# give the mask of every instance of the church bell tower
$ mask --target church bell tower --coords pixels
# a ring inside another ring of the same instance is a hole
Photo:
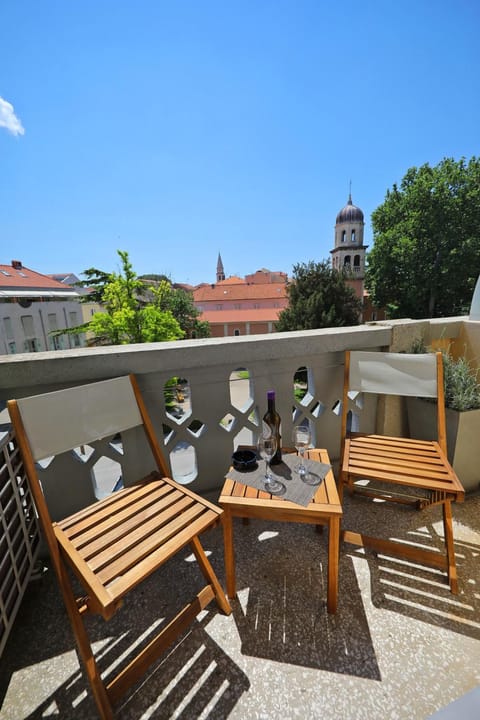
[[[337,213],[335,228],[335,248],[330,251],[332,255],[332,269],[347,271],[350,276],[348,282],[355,290],[358,297],[363,298],[365,270],[365,256],[368,246],[364,245],[364,215],[361,209],[353,204],[350,191],[347,204]]]
[[[225,276],[223,264],[220,253],[218,255],[217,265],[216,276],[216,281],[217,283],[221,281],[225,280]]]

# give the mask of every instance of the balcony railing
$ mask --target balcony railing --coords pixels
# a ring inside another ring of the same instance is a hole
[[[0,656],[2,652],[28,582],[39,550],[40,534],[32,499],[23,470],[23,464],[12,432],[0,432]]]
[[[266,393],[275,388],[284,441],[289,444],[293,423],[307,418],[311,426],[314,444],[327,448],[332,459],[338,458],[340,425],[338,404],[343,380],[343,354],[346,349],[379,349],[408,350],[414,338],[423,335],[428,343],[436,338],[462,339],[468,326],[475,343],[479,323],[468,323],[461,318],[441,321],[394,321],[355,327],[283,333],[237,338],[222,338],[179,342],[103,347],[0,357],[1,381],[0,400],[45,392],[70,385],[87,383],[132,372],[136,374],[158,433],[164,437],[165,454],[169,458],[174,478],[200,493],[220,487],[232,452],[238,444],[254,438],[266,406]],[[76,493],[60,491],[54,468],[49,472],[48,462],[44,463],[45,490],[54,516],[60,516],[90,502],[95,497],[113,489],[103,483],[116,463],[123,482],[127,485],[133,474],[132,466],[126,463],[120,447],[112,442],[94,454],[88,448],[79,452],[75,475],[80,480],[78,467],[89,481],[77,483],[83,488]],[[135,454],[135,472],[149,461],[140,446]],[[301,377],[306,383],[296,383],[300,368],[307,368]],[[65,508],[65,494],[69,496],[72,507]],[[373,415],[370,422],[375,425],[377,418]]]
[[[0,401],[131,373],[136,375],[158,434],[163,440],[174,478],[200,494],[220,488],[232,453],[238,444],[254,440],[266,408],[267,390],[275,389],[285,445],[289,444],[293,424],[305,418],[310,423],[314,445],[326,447],[333,463],[338,459],[340,435],[339,404],[343,379],[343,358],[345,349],[372,349],[408,350],[414,339],[423,336],[427,343],[441,338],[458,342],[472,357],[480,354],[480,324],[457,318],[437,321],[395,321],[348,328],[280,333],[256,336],[93,348],[0,357]],[[126,438],[128,453],[115,438],[94,447],[79,448],[77,453],[54,463],[42,462],[42,483],[52,517],[58,518],[75,511],[100,496],[152,469],[148,451],[133,434]],[[38,543],[37,533],[31,525],[31,507],[25,503],[26,489],[18,487],[21,474],[7,454],[14,448],[14,438],[7,436],[3,443],[4,458],[0,499],[8,498],[12,488],[22,497],[15,505],[24,527],[22,538],[33,539],[28,562],[32,567]],[[365,414],[371,430],[403,433],[406,423],[404,413],[392,402],[382,406],[381,411],[369,406],[358,410]],[[24,585],[30,572],[23,573],[23,557],[9,551],[8,567],[1,570],[19,577]],[[3,523],[0,530],[0,546],[17,541]],[[6,635],[8,622],[3,621],[2,634]]]

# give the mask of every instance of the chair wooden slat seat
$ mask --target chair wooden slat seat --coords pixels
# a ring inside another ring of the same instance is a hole
[[[157,658],[214,598],[223,613],[230,614],[230,606],[200,542],[199,535],[223,520],[222,510],[171,479],[136,380],[133,375],[9,402],[8,406],[31,489],[78,647],[100,716],[104,720],[113,718],[113,706]],[[102,679],[83,621],[85,612],[99,613],[108,622],[121,605],[124,596],[186,546],[192,550],[207,584],[193,598],[124,669],[106,682]],[[139,427],[143,428],[152,454],[152,464],[157,467],[144,478],[63,519],[52,522],[37,472],[37,461]],[[76,599],[67,568],[72,570],[81,584],[84,595]]]
[[[459,592],[454,550],[451,502],[464,500],[464,489],[447,458],[442,358],[441,353],[417,355],[363,352],[347,352],[345,356],[345,373],[342,408],[342,444],[339,483],[340,497],[346,485],[350,491],[403,503],[412,503],[412,497],[394,494],[396,486],[424,492],[415,501],[418,508],[434,503],[441,504],[443,511],[445,555],[403,543],[369,537],[353,530],[344,530],[342,536],[345,541],[432,565],[446,571],[452,592]],[[436,400],[437,412],[437,440],[429,441],[347,431],[349,401],[352,391],[377,394],[414,395],[423,393]],[[367,487],[356,485],[357,481],[370,481]],[[380,488],[374,486],[379,482]]]
[[[409,453],[407,444],[406,452],[399,453],[402,438],[391,438],[390,445],[370,446],[365,453],[365,446],[360,439],[347,440],[345,444],[344,459],[344,466],[353,477],[360,477],[365,474],[371,479],[421,487],[430,490],[435,486],[439,490],[449,492],[454,500],[463,498],[463,488],[453,470],[450,466],[445,466],[443,455],[438,444],[432,444],[424,450],[426,456],[422,457],[415,453]]]

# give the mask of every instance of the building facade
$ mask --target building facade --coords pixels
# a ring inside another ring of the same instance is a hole
[[[11,265],[0,265],[0,354],[11,354],[66,349],[86,346],[85,334],[63,334],[58,331],[75,327],[82,324],[82,309],[79,299],[79,294],[71,287],[67,286],[48,276],[36,272],[23,266],[20,260],[12,260]]]
[[[200,319],[209,322],[212,336],[217,337],[261,334],[274,332],[279,313],[288,305],[287,288],[287,274],[282,272],[272,272],[266,269],[261,269],[243,279],[236,276],[224,278],[223,264],[219,255],[217,263],[217,282],[212,284],[202,284],[193,290],[194,304],[202,314]],[[225,279],[218,280],[220,276]]]

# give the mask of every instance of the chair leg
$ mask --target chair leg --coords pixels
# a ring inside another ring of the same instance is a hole
[[[228,615],[231,613],[231,609],[230,605],[211,565],[205,553],[197,535],[189,542],[205,578],[212,587],[214,592],[216,601],[221,611]]]
[[[337,608],[338,592],[339,556],[340,519],[337,517],[330,517],[328,525],[329,530],[328,549],[328,575],[327,598],[327,609],[329,613],[335,613]]]
[[[338,485],[337,489],[339,497],[340,502],[342,505],[344,490],[344,486],[347,486],[349,495],[352,496],[355,492],[354,480],[353,476],[346,472],[340,471]]]
[[[223,521],[224,543],[224,552],[226,579],[227,595],[229,599],[234,599],[236,595],[235,559],[234,555],[233,536],[233,521],[232,516],[229,510],[225,509],[222,520]]]
[[[451,504],[451,500],[446,500],[443,504],[443,513],[444,535],[446,549],[448,570],[448,575],[451,592],[458,595],[458,581],[455,557],[453,534],[453,526]]]
[[[346,481],[345,475],[346,474],[341,471],[340,470],[339,477],[339,481],[337,484],[337,488],[340,504],[342,504],[343,500],[343,493],[344,485]]]
[[[77,645],[78,651],[84,667],[101,720],[113,720],[114,715],[113,709],[99,671],[87,633],[78,609],[74,594],[69,581],[65,567],[57,568],[60,583],[60,587]]]

